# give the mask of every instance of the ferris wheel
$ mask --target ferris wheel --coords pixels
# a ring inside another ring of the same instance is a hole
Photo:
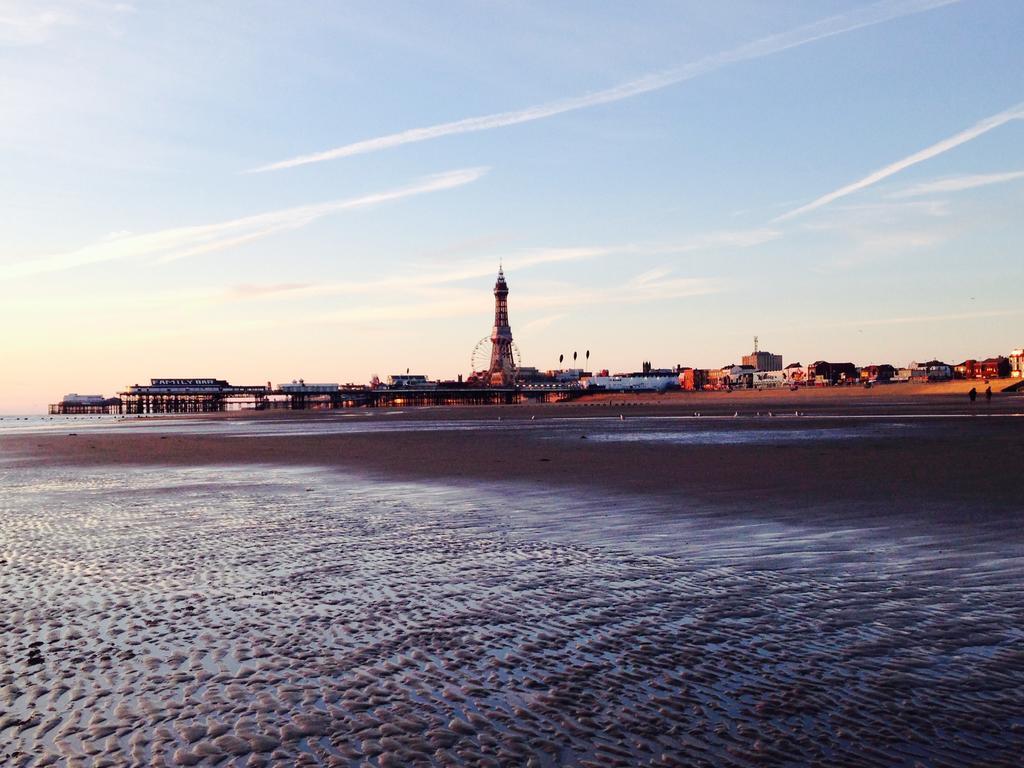
[[[489,336],[481,339],[474,347],[471,357],[471,373],[487,372],[490,368],[492,347],[492,340]],[[515,379],[521,366],[521,357],[519,347],[514,341],[509,341],[511,370],[505,371]]]

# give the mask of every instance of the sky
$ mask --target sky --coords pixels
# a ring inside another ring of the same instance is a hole
[[[115,2],[111,0],[0,0],[0,413],[36,413],[68,392],[110,395],[153,377],[217,377],[242,385],[290,381],[358,383],[408,370],[443,379],[470,372],[472,349],[492,328],[494,278],[500,263],[508,276],[510,323],[525,365],[546,369],[589,349],[591,368],[630,372],[649,359],[656,366],[722,366],[751,351],[754,336],[788,363],[830,359],[862,364],[992,356],[1024,345],[1024,45],[1024,4],[1016,0],[751,0],[614,3],[576,2]]]

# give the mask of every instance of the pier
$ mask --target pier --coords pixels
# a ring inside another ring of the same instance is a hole
[[[123,405],[119,398],[111,398],[98,402],[78,402],[65,400],[48,406],[48,415],[116,415],[122,413]]]
[[[269,385],[235,386],[224,380],[207,378],[203,379],[151,379],[150,385],[133,385],[119,395],[123,404],[122,413],[126,415],[170,414],[195,414],[247,409],[263,409],[272,390]]]
[[[49,414],[161,415],[213,413],[240,410],[329,410],[360,407],[373,408],[440,406],[508,405],[530,402],[556,402],[574,399],[588,391],[577,385],[517,385],[502,387],[471,386],[461,383],[424,387],[372,387],[295,383],[278,385],[232,385],[223,379],[152,379],[150,385],[134,385],[103,403],[63,401],[49,406]]]

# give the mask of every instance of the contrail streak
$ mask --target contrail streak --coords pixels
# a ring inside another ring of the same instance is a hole
[[[880,169],[854,182],[822,196],[807,204],[775,218],[772,223],[781,222],[807,213],[874,184],[907,168],[937,156],[978,137],[1013,120],[1024,119],[1024,102],[983,120],[954,135]]]
[[[487,168],[468,168],[435,175],[406,186],[364,196],[276,210],[215,223],[171,228],[135,235],[124,235],[102,240],[75,250],[10,264],[0,264],[0,277],[13,278],[58,271],[115,260],[134,258],[148,258],[159,263],[221,250],[266,237],[276,233],[301,228],[323,217],[345,211],[370,207],[410,197],[459,187],[477,180],[487,172]]]
[[[650,74],[635,80],[600,91],[516,110],[475,117],[424,127],[416,128],[348,144],[324,151],[300,156],[250,169],[250,173],[279,170],[368,153],[446,136],[494,129],[542,119],[577,110],[618,101],[665,88],[712,72],[731,64],[768,56],[811,43],[815,41],[956,3],[961,0],[896,0],[876,3],[854,11],[820,20],[785,32],[763,38],[664,72]]]
[[[1000,173],[979,174],[956,176],[918,184],[888,196],[893,199],[899,199],[955,192],[1024,179],[1024,171],[1012,171]]]

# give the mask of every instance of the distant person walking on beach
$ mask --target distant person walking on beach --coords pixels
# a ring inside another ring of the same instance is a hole
[[[985,394],[986,402],[991,402],[992,396],[992,391],[990,386],[988,386],[985,391]]]
[[[976,400],[977,394],[977,389],[973,387],[969,390],[968,395],[970,400],[973,404]]]

